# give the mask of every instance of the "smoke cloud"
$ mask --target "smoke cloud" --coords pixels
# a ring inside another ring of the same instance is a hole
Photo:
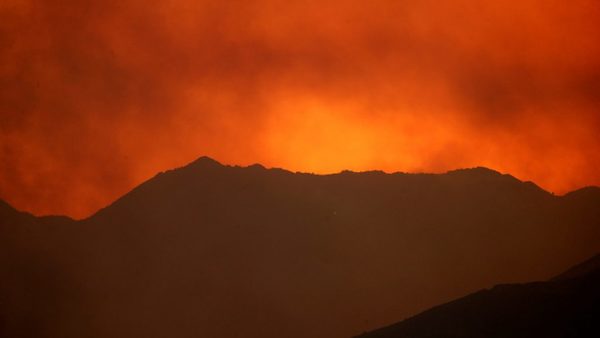
[[[476,2],[463,0],[387,1],[163,1],[119,0],[91,1],[3,0],[0,9],[0,196],[19,208],[39,214],[65,214],[84,218],[159,171],[182,165],[204,154],[226,163],[245,165],[255,163],[323,174],[343,169],[430,172],[483,165],[532,181],[553,192],[562,193],[587,185],[600,185],[600,2],[593,0],[533,0]]]

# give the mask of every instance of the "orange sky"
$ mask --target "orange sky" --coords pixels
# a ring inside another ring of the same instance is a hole
[[[38,214],[65,214],[84,218],[159,171],[182,165],[206,154],[226,163],[244,165],[254,163],[322,173],[344,169],[441,172],[451,169],[484,165],[535,183],[558,194],[587,185],[600,185],[600,2],[596,0],[528,0],[500,1],[432,0],[408,1],[231,1],[163,1],[153,4],[146,0],[90,1],[2,0],[0,10],[0,197],[18,208]]]

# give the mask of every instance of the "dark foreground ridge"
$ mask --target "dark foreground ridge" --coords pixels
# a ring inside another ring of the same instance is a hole
[[[427,337],[484,338],[490,337],[507,338],[544,337],[549,338],[600,337],[600,254],[591,259],[571,269],[550,281],[522,284],[499,285],[489,290],[483,290],[429,310],[399,323],[359,336],[361,338],[423,338]]]
[[[64,217],[35,217],[0,202],[0,337],[43,338],[215,337],[342,338],[381,327],[462,295],[500,283],[515,283],[547,279],[600,251],[600,189],[588,188],[558,198],[533,185],[482,167],[439,174],[386,174],[378,171],[324,175],[297,173],[255,165],[247,167],[225,166],[209,158],[201,158],[187,166],[160,173],[86,220],[74,221]]]

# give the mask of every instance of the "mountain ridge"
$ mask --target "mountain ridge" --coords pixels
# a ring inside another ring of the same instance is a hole
[[[556,276],[550,279],[550,281],[558,281],[582,277],[590,273],[600,269],[600,252],[594,256],[581,263],[576,265]]]
[[[355,171],[345,169],[335,173],[319,174],[310,172],[298,171],[293,171],[278,167],[266,167],[260,163],[256,163],[245,166],[224,164],[208,156],[201,156],[196,159],[182,166],[158,172],[154,176],[143,182],[137,185],[129,191],[118,197],[106,206],[102,207],[90,215],[76,220],[84,220],[92,217],[101,211],[109,207],[123,197],[147,182],[168,173],[176,172],[180,170],[214,170],[230,168],[253,170],[261,170],[273,172],[286,173],[294,175],[307,175],[323,177],[353,174],[378,174],[392,176],[406,176],[410,177],[421,176],[431,176],[436,177],[448,175],[451,176],[465,176],[473,179],[480,178],[492,178],[505,180],[520,184],[532,190],[536,190],[555,197],[562,197],[573,198],[576,196],[587,195],[587,197],[600,198],[600,187],[596,186],[586,186],[558,195],[542,188],[532,181],[523,181],[515,177],[510,174],[502,173],[494,169],[482,166],[454,169],[439,173],[419,172],[404,172],[400,171],[390,172],[374,169],[375,170]],[[0,208],[7,209],[11,209],[33,215],[25,210],[19,210],[6,201],[0,198]],[[36,217],[66,217],[72,219],[69,215],[49,214],[47,215],[34,215]]]
[[[575,337],[595,337],[600,331],[599,319],[600,301],[600,253],[565,271],[551,280],[517,284],[500,284],[488,289],[484,289],[434,307],[396,323],[356,336],[356,338],[384,338],[467,337],[471,338],[498,337],[527,337],[538,336],[558,338]]]
[[[254,165],[247,167],[221,165],[203,157],[193,164],[157,174],[91,217],[76,222],[58,217],[0,217],[0,332],[0,336],[32,338],[110,338],[175,336],[180,337],[343,338],[412,315],[432,306],[499,283],[514,283],[549,278],[600,250],[600,201],[593,192],[565,199],[541,191],[514,178],[484,169],[446,174],[387,174],[376,171],[357,173],[347,171],[330,175],[298,173]]]

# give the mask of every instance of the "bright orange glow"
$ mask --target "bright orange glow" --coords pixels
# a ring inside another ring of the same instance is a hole
[[[587,185],[600,185],[600,2],[594,0],[533,0],[476,2],[463,0],[387,1],[230,1],[170,1],[152,5],[140,0],[100,1],[55,1],[11,0],[0,2],[0,198],[36,214],[65,213],[79,218],[88,215],[159,171],[182,165],[204,154],[226,163],[243,165],[255,163],[321,173],[343,170],[440,171],[482,165],[532,181],[559,194]]]

